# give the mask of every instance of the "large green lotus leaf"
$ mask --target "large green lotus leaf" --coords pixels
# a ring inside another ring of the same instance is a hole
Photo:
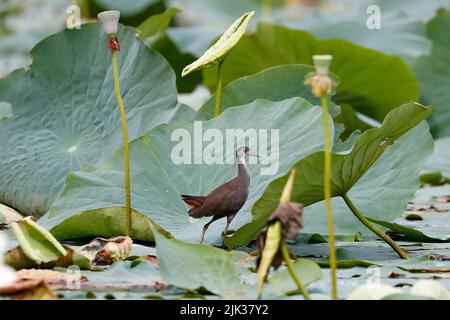
[[[432,109],[411,103],[395,109],[387,116],[381,127],[368,130],[360,136],[350,152],[345,154],[332,154],[332,196],[335,197],[347,194],[364,214],[383,220],[393,220],[402,213],[407,202],[413,196],[418,184],[419,173],[428,156],[432,153],[433,143],[428,131],[428,126],[424,123],[403,137],[401,136],[408,132],[431,114]],[[324,156],[323,152],[317,152],[298,162],[294,167],[297,171],[292,200],[308,206],[323,200],[323,178]],[[267,219],[277,206],[288,176],[272,181],[263,196],[252,209],[253,221],[240,229],[231,238],[227,238],[227,246],[247,245],[264,226]],[[351,214],[341,199],[332,199],[337,233],[366,231]],[[327,226],[323,203],[305,209],[305,232],[327,233]]]
[[[307,32],[289,29],[284,27],[265,24],[260,24],[254,33],[242,38],[240,42],[229,55],[223,66],[223,74],[224,84],[244,76],[253,74],[269,67],[285,64],[305,64],[312,65],[312,54],[330,54],[334,57],[331,67],[331,71],[340,78],[341,82],[334,97],[334,101],[338,104],[345,102],[350,104],[358,111],[381,122],[388,112],[397,106],[418,99],[419,91],[418,85],[413,74],[400,57],[386,55],[382,53],[356,45],[344,40],[337,39],[319,40]],[[210,68],[204,72],[205,82],[209,87],[214,87],[217,79],[217,68]]]
[[[253,75],[244,77],[234,81],[223,88],[221,109],[224,110],[230,107],[242,105],[249,103],[257,99],[266,99],[272,101],[280,101],[295,97],[300,97],[304,98],[314,105],[320,105],[320,100],[313,95],[311,91],[311,87],[303,84],[306,75],[315,70],[312,66],[300,65],[284,65],[274,67],[267,69]],[[215,95],[207,101],[199,111],[206,119],[214,118]],[[337,107],[333,105],[333,112],[338,113]]]
[[[235,253],[216,248],[206,245],[193,244],[173,239],[169,239],[155,232],[158,260],[162,279],[169,284],[188,289],[192,291],[202,287],[216,294],[234,291],[238,291],[241,286],[239,276],[239,270],[235,264],[235,262],[238,258]],[[245,257],[245,253],[241,254]]]
[[[195,220],[189,218],[187,206],[181,201],[180,194],[205,195],[218,186],[235,176],[237,171],[236,165],[226,164],[175,164],[171,157],[174,147],[179,144],[178,140],[171,141],[171,137],[175,130],[185,129],[197,144],[201,142],[201,138],[193,134],[194,127],[201,124],[204,132],[209,129],[217,129],[223,133],[228,129],[257,130],[268,129],[268,140],[267,153],[252,143],[248,143],[249,148],[260,154],[263,163],[252,164],[252,158],[248,161],[251,174],[250,194],[247,203],[233,221],[232,228],[247,223],[250,218],[249,210],[271,181],[286,174],[295,163],[306,156],[323,148],[323,137],[322,112],[320,107],[313,107],[303,98],[294,98],[280,102],[272,102],[265,100],[257,100],[249,105],[228,109],[217,118],[203,122],[175,122],[157,127],[130,145],[132,177],[132,205],[135,210],[145,215],[179,239],[190,241],[198,241],[203,226],[210,218]],[[60,197],[51,209],[50,222],[58,220],[57,233],[62,235],[66,232],[74,236],[73,227],[75,220],[69,225],[66,221],[78,214],[82,214],[89,210],[122,206],[124,201],[122,153],[118,152],[108,161],[95,170],[87,170],[70,174]],[[225,222],[221,220],[211,225],[206,237],[206,241],[219,241]],[[262,167],[268,168],[268,160],[279,156],[279,169],[263,174]],[[78,236],[87,236],[97,231],[95,222],[85,228],[77,228]],[[224,144],[226,157],[234,159],[236,147],[231,144]],[[279,149],[271,138],[271,129],[279,129]],[[204,145],[205,155],[212,150],[212,143],[205,140]],[[196,158],[201,157],[201,151],[196,151],[192,155]],[[245,141],[240,141],[236,145],[243,145]],[[239,139],[245,139],[244,134]]]
[[[140,37],[145,40],[148,40],[148,38],[157,36],[159,33],[163,32],[167,29],[171,22],[175,14],[177,14],[180,10],[177,8],[168,8],[164,13],[153,15],[146,19],[143,23],[139,25],[138,29],[140,32]]]
[[[27,214],[39,215],[45,213],[59,192],[68,173],[86,166],[98,164],[122,146],[120,115],[115,98],[110,57],[107,46],[107,36],[97,24],[85,25],[79,30],[65,30],[44,40],[32,50],[33,64],[28,70],[18,70],[0,81],[0,101],[10,102],[14,116],[1,122],[0,149],[0,201]],[[155,126],[169,121],[178,110],[174,73],[167,62],[158,54],[146,48],[136,36],[136,29],[121,27],[118,34],[123,48],[118,55],[122,93],[127,113],[130,140],[136,139]]]
[[[287,20],[282,24],[294,29],[306,30],[321,39],[328,38],[328,39],[335,38],[344,39],[368,48],[371,48],[385,53],[399,55],[408,60],[411,60],[425,54],[428,54],[431,46],[429,41],[426,36],[426,31],[425,24],[421,21],[396,11],[388,11],[382,8],[381,25],[381,29],[370,29],[366,26],[366,22],[369,18],[369,14],[366,13],[367,5],[360,9],[351,10],[344,12],[317,12],[307,17],[296,18],[291,20]]]
[[[439,137],[450,136],[450,126],[448,125],[450,121],[450,94],[448,89],[450,86],[450,57],[448,53],[450,50],[450,34],[441,30],[449,30],[450,26],[450,11],[443,11],[427,24],[428,34],[433,44],[433,49],[430,55],[421,57],[415,62],[414,70],[420,83],[422,99],[427,103],[434,105],[437,109],[436,113],[431,119],[431,128],[434,136]]]
[[[249,271],[247,260],[252,260],[247,254],[237,251],[227,251],[203,244],[194,244],[167,238],[155,232],[158,260],[162,279],[167,283],[193,291],[200,288],[204,288],[213,293],[227,299],[255,299],[257,295],[256,274]],[[268,282],[264,290],[263,298],[279,298],[290,292],[298,290],[287,269],[283,268],[269,276]],[[297,273],[305,286],[320,279],[322,275],[321,269],[315,262],[301,258],[294,265]]]
[[[189,54],[184,54],[180,52],[170,39],[166,36],[163,36],[150,45],[151,48],[159,53],[165,57],[177,75],[179,75],[177,78],[177,88],[179,93],[192,92],[198,85],[202,83],[202,75],[200,72],[191,74],[185,77],[181,77],[182,69],[188,64],[192,62],[195,58]]]
[[[0,120],[7,118],[10,118],[12,115],[12,108],[11,104],[4,102],[0,102]]]
[[[52,235],[61,240],[67,240],[88,237],[102,237],[111,238],[120,235],[125,234],[126,230],[125,211],[124,207],[117,206],[91,210],[87,210],[67,218],[61,216],[51,219],[48,214],[43,217],[39,220],[39,224],[45,228],[51,230]],[[133,209],[132,214],[133,225],[132,230],[133,238],[148,242],[153,242],[154,238],[151,227],[158,227],[162,233],[168,234],[161,229],[153,221],[146,216],[134,210]]]
[[[419,185],[419,176],[425,162],[433,151],[433,143],[427,123],[422,123],[400,139],[385,152],[380,158],[354,186],[347,194],[358,209],[365,215],[374,219],[392,222],[403,213],[408,202],[413,196]],[[360,232],[365,236],[373,236],[373,234],[355,218],[350,210],[341,198],[333,198],[333,212],[336,232]],[[305,221],[305,232],[317,232],[326,233],[326,219],[324,202],[322,201],[306,208],[304,213]]]

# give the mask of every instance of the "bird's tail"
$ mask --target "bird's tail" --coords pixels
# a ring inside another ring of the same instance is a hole
[[[207,197],[201,196],[195,196],[185,195],[181,195],[182,200],[192,208],[189,210],[189,214],[192,216],[195,211],[195,209],[200,208],[203,204],[206,198]]]

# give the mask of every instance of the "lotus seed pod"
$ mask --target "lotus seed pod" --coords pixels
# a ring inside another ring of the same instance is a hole
[[[98,14],[98,19],[102,25],[104,30],[107,34],[116,34],[118,29],[118,25],[120,17],[120,12],[116,10],[112,10],[110,11],[105,11]]]
[[[313,61],[315,66],[317,75],[328,75],[330,66],[332,60],[332,56],[330,55],[314,55],[313,57]]]

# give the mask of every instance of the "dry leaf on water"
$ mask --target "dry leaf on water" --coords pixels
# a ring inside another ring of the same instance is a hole
[[[96,238],[88,244],[81,248],[80,252],[86,256],[91,260],[94,265],[109,265],[116,261],[125,260],[129,255],[131,251],[133,242],[131,238],[123,236],[113,238],[109,239],[101,238]]]
[[[11,285],[0,289],[0,296],[10,296],[12,300],[57,300],[58,298],[53,294],[48,285],[44,280],[35,279],[31,280],[18,281]]]

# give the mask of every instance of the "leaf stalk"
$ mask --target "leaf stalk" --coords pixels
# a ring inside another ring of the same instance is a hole
[[[380,229],[378,228],[369,221],[357,208],[346,193],[342,197],[347,205],[355,216],[359,219],[359,221],[365,225],[369,229],[377,235],[396,251],[397,254],[403,259],[409,259],[409,257],[406,253],[396,242]]]
[[[223,80],[223,70],[222,72],[223,61],[220,61],[218,65],[218,77],[216,91],[215,110],[215,117],[219,116],[221,113],[221,102],[222,98]]]
[[[329,123],[328,98],[325,92],[321,97],[321,102],[323,109],[324,136],[325,142],[324,185],[324,193],[327,221],[329,244],[329,252],[332,292],[331,296],[333,300],[337,300],[337,263],[335,246],[334,225],[331,200],[331,184],[332,168],[331,147],[331,143]]]
[[[116,51],[112,50],[111,52],[112,56],[113,76],[114,80],[114,84],[117,101],[121,116],[123,138],[123,142],[124,148],[123,147],[124,157],[124,167],[125,189],[125,195],[126,205],[125,209],[126,219],[126,230],[125,234],[127,237],[131,237],[132,231],[132,224],[131,201],[131,193],[130,172],[129,149],[128,135],[126,115],[121,93],[119,78],[119,74]]]
[[[289,251],[288,251],[286,243],[282,240],[281,249],[281,254],[282,252],[283,259],[292,278],[296,284],[300,293],[303,295],[306,300],[311,300],[310,296],[308,292],[305,288],[303,284],[300,279],[296,273],[293,265],[291,261]]]

